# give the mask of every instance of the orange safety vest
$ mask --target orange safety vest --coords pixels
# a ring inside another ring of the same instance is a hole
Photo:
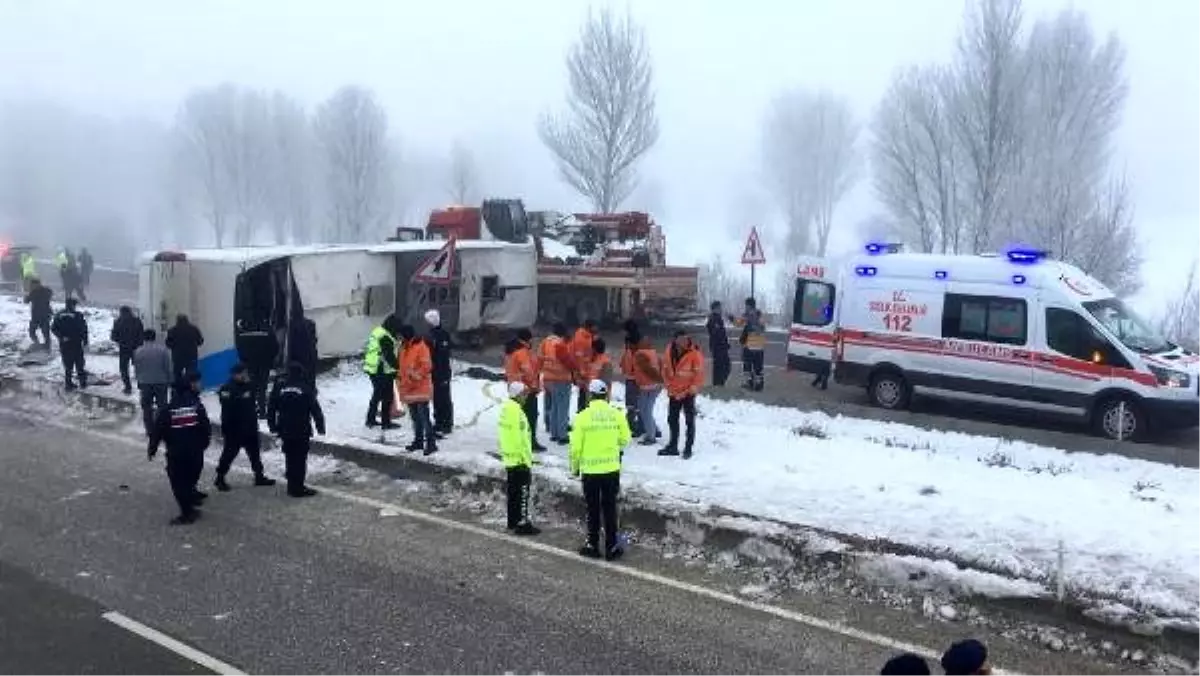
[[[678,399],[698,393],[703,384],[704,372],[703,359],[699,350],[694,347],[689,347],[677,360],[672,360],[670,347],[665,355],[666,367],[666,384],[668,396],[673,399]]]
[[[583,386],[585,387],[592,380],[603,380],[608,387],[606,399],[611,401],[612,392],[611,361],[607,354],[597,354],[587,363],[586,372],[586,381]]]
[[[566,340],[556,335],[551,335],[542,340],[539,349],[539,353],[542,377],[545,383],[558,382],[572,382],[572,374],[560,357],[560,349],[566,348]]]
[[[396,376],[397,392],[400,400],[406,403],[417,403],[430,401],[432,397],[432,364],[430,351],[426,342],[419,338],[406,342],[401,349]]]
[[[663,380],[660,368],[661,364],[659,356],[652,347],[645,347],[636,349],[635,360],[634,379],[639,389],[645,389],[662,386]]]
[[[505,374],[507,382],[522,382],[531,393],[540,391],[539,374],[536,361],[528,344],[523,343],[518,348],[508,355],[505,361]]]
[[[591,332],[581,326],[575,332],[571,341],[570,348],[577,364],[581,365],[589,363],[593,356],[593,351],[592,347],[595,337]]]

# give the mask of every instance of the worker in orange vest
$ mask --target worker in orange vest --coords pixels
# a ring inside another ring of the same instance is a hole
[[[547,397],[551,441],[564,445],[568,443],[568,433],[571,386],[576,377],[577,367],[567,340],[567,328],[560,322],[553,325],[552,334],[543,339],[539,347],[539,359],[542,378]]]
[[[657,437],[657,427],[653,415],[654,405],[663,386],[664,378],[661,369],[661,360],[648,339],[640,338],[633,351],[633,375],[638,391],[637,410],[643,433],[642,445],[655,445]]]
[[[585,410],[588,397],[588,390],[591,379],[585,376],[593,356],[593,343],[598,336],[598,332],[595,321],[587,318],[576,330],[571,340],[570,348],[574,359],[579,369],[576,380],[576,390],[577,400],[576,413]]]
[[[398,398],[407,405],[414,429],[414,439],[405,449],[411,452],[423,449],[425,455],[429,455],[437,451],[436,438],[430,416],[430,403],[433,392],[431,351],[427,342],[423,337],[418,337],[412,325],[404,324],[398,329],[402,340],[396,377]]]
[[[614,370],[612,362],[606,352],[606,342],[601,338],[595,338],[592,344],[591,355],[583,369],[584,375],[582,379],[584,386],[584,391],[581,395],[585,406],[592,395],[587,392],[592,381],[598,380],[604,383],[606,387],[606,400],[611,402],[611,393]]]
[[[528,329],[522,329],[517,332],[516,337],[506,345],[506,356],[504,365],[506,380],[509,384],[519,382],[524,385],[526,394],[521,403],[529,424],[533,452],[544,452],[547,448],[538,442],[536,435],[538,412],[538,394],[541,390],[539,360],[534,356],[532,348],[532,332]]]
[[[678,456],[679,416],[682,410],[686,423],[686,437],[682,458],[691,459],[695,435],[695,399],[704,381],[704,359],[694,341],[683,331],[678,331],[663,353],[663,369],[668,397],[668,417],[669,439],[667,445],[658,452],[658,456]]]

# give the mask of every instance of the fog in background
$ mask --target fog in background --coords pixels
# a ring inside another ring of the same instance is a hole
[[[706,265],[706,295],[737,295],[745,281],[737,259],[751,224],[763,230],[769,266],[758,275],[763,292],[781,301],[796,255],[849,252],[871,236],[903,239],[911,248],[965,253],[1019,240],[1048,244],[1112,285],[1134,292],[1153,315],[1178,299],[1200,247],[1200,67],[1200,5],[1191,0],[1023,0],[827,0],[734,2],[660,0],[611,4],[610,19],[648,54],[657,135],[623,177],[630,192],[618,208],[649,211],[666,230],[671,263]],[[572,0],[361,2],[207,0],[203,2],[0,0],[0,234],[44,247],[89,246],[101,261],[129,267],[137,250],[186,245],[251,242],[380,239],[398,225],[423,225],[430,208],[489,197],[521,197],[528,208],[585,211],[602,202],[570,187],[547,143],[554,122],[569,123],[567,56],[589,17],[596,21],[605,5]],[[983,36],[984,27],[1010,26],[1014,75],[972,70],[970,39]],[[984,91],[983,73],[1006,95],[970,108],[971,92]],[[213,163],[217,147],[231,159]]]

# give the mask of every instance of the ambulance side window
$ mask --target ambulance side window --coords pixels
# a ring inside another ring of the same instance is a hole
[[[979,296],[948,293],[945,297],[942,322],[942,337],[1014,345],[1025,345],[1027,340],[1027,305],[1023,299],[989,296]]]
[[[1059,308],[1046,308],[1046,338],[1048,347],[1061,354],[1085,361],[1100,363],[1119,368],[1129,368],[1129,363],[1087,320],[1075,311]]]
[[[820,327],[829,325],[833,319],[833,306],[835,295],[835,287],[827,283],[809,280],[802,280],[797,285],[794,301],[793,314],[793,323],[805,326]]]

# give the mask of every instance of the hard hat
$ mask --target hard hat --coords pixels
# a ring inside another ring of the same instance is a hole
[[[607,386],[604,381],[597,379],[593,379],[589,384],[588,388],[589,392],[593,394],[602,395],[607,393]]]
[[[438,310],[434,309],[430,309],[424,313],[424,318],[427,323],[432,326],[436,326],[440,325],[440,314]]]

